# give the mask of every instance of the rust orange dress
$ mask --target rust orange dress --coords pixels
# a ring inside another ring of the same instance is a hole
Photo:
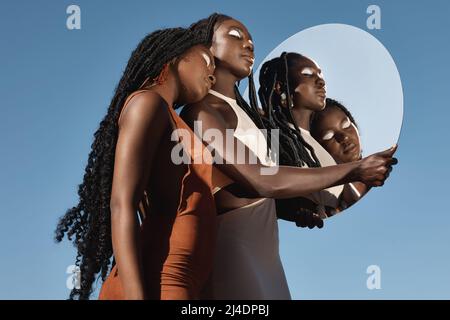
[[[199,161],[199,157],[210,160],[212,155],[189,127],[178,115],[172,107],[167,106],[173,129],[181,129],[188,134],[187,139],[184,133],[180,141],[192,160],[182,180],[179,205],[175,216],[159,213],[151,212],[143,219],[140,229],[140,244],[146,293],[148,299],[198,299],[211,272],[213,263],[217,226],[215,205],[212,193],[213,187],[213,167],[211,162]],[[99,296],[99,300],[109,300],[124,299],[120,278],[120,271],[115,264],[102,286]],[[132,97],[146,90],[138,90],[130,95],[125,102],[124,108]],[[190,139],[190,143],[185,143]]]

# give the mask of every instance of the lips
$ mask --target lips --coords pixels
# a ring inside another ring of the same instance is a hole
[[[326,91],[324,90],[319,90],[318,92],[317,90],[317,95],[321,97],[326,98]]]
[[[354,151],[355,147],[356,149],[356,144],[352,143],[348,143],[350,144],[345,145],[343,151],[343,153],[348,153],[352,151]]]
[[[252,64],[252,65],[254,64],[254,60],[255,60],[253,55],[242,55],[241,57],[245,60]]]

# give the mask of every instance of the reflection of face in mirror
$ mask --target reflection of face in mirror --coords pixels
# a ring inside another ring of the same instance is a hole
[[[357,124],[352,114],[344,105],[333,99],[327,98],[325,107],[322,111],[316,112],[312,115],[310,125],[311,135],[324,147],[337,163],[346,163],[358,160],[362,158],[362,151],[360,138]],[[342,209],[348,208],[361,198],[368,190],[367,186],[359,182],[354,182],[345,185],[341,198],[341,205]]]
[[[256,84],[265,122],[280,129],[278,160],[281,165],[308,167],[324,167],[335,164],[356,165],[371,159],[371,155],[360,159],[362,146],[366,154],[377,155],[373,153],[395,142],[399,132],[402,114],[402,90],[399,75],[392,58],[378,40],[366,32],[351,26],[333,24],[314,27],[295,34],[275,48],[263,61],[262,65],[256,69],[256,75],[259,80]],[[317,194],[304,196],[313,202],[308,201],[301,203],[293,201],[287,212],[287,217],[299,207],[317,213],[323,218],[323,209],[328,217],[342,211],[350,205],[359,200],[367,188],[362,184],[360,193],[358,178],[343,185],[343,191],[334,193],[334,201],[332,195],[323,190]],[[324,114],[329,115],[331,124],[320,124],[332,128],[328,136],[312,135],[315,128],[311,128],[311,120],[314,114],[320,114],[325,107],[326,97],[330,94],[351,104],[358,125],[364,129],[364,136],[359,137],[358,128],[353,118],[338,120],[344,115],[336,110],[327,110]],[[381,133],[377,124],[380,120],[387,124],[385,130]],[[392,168],[388,166],[386,177]],[[326,142],[327,138],[336,140]],[[308,56],[302,55],[304,51]]]
[[[313,60],[297,53],[283,53],[281,56],[265,62],[261,68],[259,80],[260,84],[259,94],[262,104],[266,121],[279,128],[281,133],[279,141],[279,161],[281,165],[308,167],[326,167],[361,160],[361,143],[356,123],[350,112],[341,104],[331,99],[326,99],[326,85],[320,66]],[[300,198],[278,201],[276,210],[291,211],[300,209],[317,215],[322,219],[332,216],[350,206],[360,199],[368,190],[365,184],[357,181],[326,188],[320,191],[313,192]]]
[[[293,106],[301,107],[313,111],[321,110],[324,108],[326,95],[325,81],[322,74],[322,71],[316,62],[304,56],[292,56],[292,65],[289,72],[291,80],[290,82],[293,86]]]
[[[325,107],[322,111],[314,113],[311,120],[310,131],[313,137],[327,150],[337,163],[345,163],[355,161],[361,159],[361,143],[357,125],[351,113],[347,108],[337,101],[327,98]]]

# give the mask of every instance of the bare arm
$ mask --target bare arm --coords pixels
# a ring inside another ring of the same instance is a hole
[[[350,184],[346,184],[341,195],[341,199],[344,203],[346,207],[349,207],[361,199],[370,189],[370,187],[367,187],[364,183],[360,182],[352,182],[353,188]],[[388,172],[387,176],[387,178],[389,174]]]
[[[354,181],[361,181],[371,186],[381,186],[384,182],[389,167],[397,162],[392,158],[395,148],[368,157],[362,160],[355,162],[321,168],[304,168],[284,166],[278,167],[278,172],[273,175],[261,175],[261,169],[268,168],[260,163],[254,164],[237,164],[237,150],[245,149],[246,153],[251,152],[242,142],[233,137],[233,145],[227,145],[226,139],[209,141],[205,141],[216,153],[223,160],[223,164],[217,164],[220,170],[242,186],[251,194],[261,197],[267,197],[280,199],[304,196],[334,186]],[[183,117],[192,128],[195,121],[201,121],[203,132],[208,129],[218,129],[225,138],[227,125],[221,113],[217,108],[200,103],[189,107],[183,113]]]
[[[137,209],[149,177],[150,170],[159,142],[168,123],[168,116],[165,107],[161,107],[161,98],[153,93],[147,92],[133,97],[122,114],[119,125],[119,134],[116,147],[111,199],[111,219],[113,250],[120,276],[121,282],[124,292],[125,299],[145,299],[145,293],[140,252],[138,245],[138,238],[139,224],[137,218]]]

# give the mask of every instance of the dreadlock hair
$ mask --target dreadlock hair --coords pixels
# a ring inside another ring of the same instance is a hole
[[[253,72],[248,76],[249,90],[249,103],[244,99],[239,90],[238,85],[235,85],[234,90],[236,97],[236,102],[246,113],[249,116],[259,129],[266,129],[266,128],[260,113],[260,108],[258,107],[258,103],[256,91],[254,83]],[[235,19],[231,17],[223,14],[217,13],[213,13],[208,17],[200,20],[189,27],[195,30],[203,30],[200,32],[206,33],[208,38],[211,42],[215,31],[219,28],[220,24],[225,21]]]
[[[323,112],[332,108],[335,108],[342,111],[357,128],[358,128],[358,126],[354,118],[348,109],[341,103],[335,100],[330,98],[326,98],[326,104],[324,109],[320,111],[316,112],[313,113],[311,117],[310,123],[311,133],[313,137],[317,136],[317,127],[318,123],[322,118],[325,114]]]
[[[275,58],[265,62],[261,68],[259,81],[260,85],[258,93],[264,111],[266,124],[271,128],[280,128],[280,134],[279,148],[280,152],[280,164],[285,165],[296,166],[321,167],[320,162],[315,154],[314,149],[304,140],[291,112],[292,101],[290,92],[292,92],[296,86],[295,79],[290,73],[291,68],[295,67],[296,60],[306,58],[298,53],[289,53],[283,52],[280,57]],[[286,96],[288,106],[282,106],[281,97],[275,90],[277,85],[281,85],[281,90]],[[290,128],[289,124],[293,124],[294,128]]]
[[[118,84],[106,114],[94,135],[82,183],[78,187],[79,202],[76,206],[68,210],[60,219],[55,232],[55,242],[61,242],[65,235],[74,245],[77,249],[77,253],[75,265],[79,268],[81,279],[79,289],[75,288],[71,291],[69,299],[88,299],[92,291],[92,285],[98,272],[104,282],[107,275],[113,254],[111,234],[111,217],[110,204],[116,143],[118,138],[118,119],[126,99],[131,93],[139,89],[142,84],[148,79],[156,80],[166,65],[172,62],[189,49],[195,45],[202,44],[209,47],[210,43],[204,33],[199,30],[190,30],[183,28],[170,28],[158,30],[149,34],[141,41],[131,55],[121,78]]]

